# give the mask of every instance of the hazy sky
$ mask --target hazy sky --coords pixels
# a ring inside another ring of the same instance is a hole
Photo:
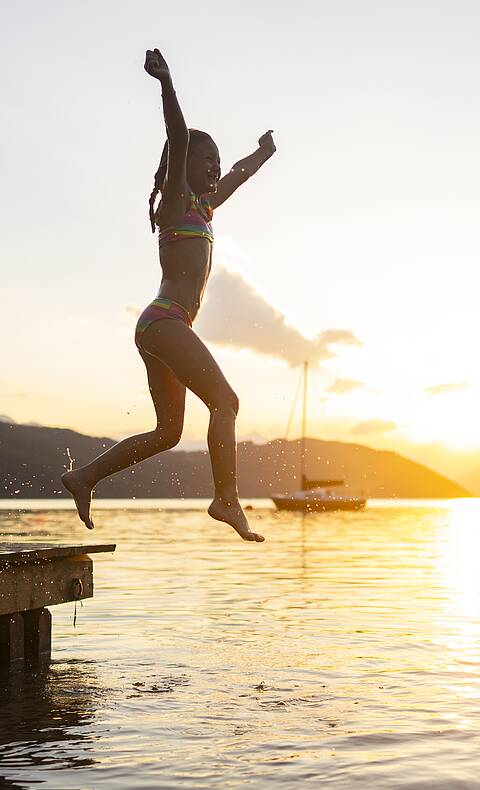
[[[345,2],[249,2],[170,3],[91,0],[83,3],[27,2],[3,5],[0,21],[1,145],[2,328],[4,343],[0,412],[17,420],[69,427],[92,434],[118,437],[151,427],[153,417],[143,364],[133,343],[135,315],[157,292],[160,277],[156,242],[148,227],[147,202],[164,139],[159,85],[143,72],[144,49],[159,46],[169,63],[188,125],[208,130],[219,144],[224,169],[255,148],[259,134],[273,127],[279,152],[215,216],[214,272],[196,329],[208,343],[240,397],[239,435],[283,436],[299,373],[296,363],[306,356],[313,362],[309,400],[309,434],[397,450],[454,474],[459,454],[476,464],[480,450],[478,407],[480,376],[474,337],[478,335],[480,123],[478,38],[480,6],[473,2]],[[203,438],[209,413],[193,396],[188,400],[185,441]]]

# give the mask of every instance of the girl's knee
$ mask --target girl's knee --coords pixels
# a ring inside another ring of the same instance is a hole
[[[171,449],[179,444],[182,434],[182,430],[183,426],[158,426],[155,431],[155,442],[157,449],[159,452],[163,450]]]
[[[239,398],[233,390],[228,391],[223,393],[210,404],[209,405],[210,412],[233,412],[234,417],[237,416],[239,409]]]

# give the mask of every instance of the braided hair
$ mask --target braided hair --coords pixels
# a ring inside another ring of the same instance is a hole
[[[157,195],[163,190],[168,168],[168,138],[163,148],[159,165],[154,177],[154,186],[149,198],[149,217],[152,233],[155,233],[155,213],[154,206]],[[211,136],[207,133],[196,129],[189,129],[189,140],[187,152],[187,160],[191,145],[207,140],[212,140]]]

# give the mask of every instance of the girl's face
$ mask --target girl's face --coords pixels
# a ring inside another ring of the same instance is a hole
[[[214,141],[211,138],[192,143],[189,149],[187,163],[187,180],[191,188],[197,195],[216,192],[221,173],[219,151]]]

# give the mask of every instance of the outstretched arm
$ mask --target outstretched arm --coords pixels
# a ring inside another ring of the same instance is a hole
[[[227,200],[240,185],[257,172],[260,167],[272,156],[276,149],[272,136],[272,130],[270,130],[259,138],[259,148],[248,156],[234,164],[230,171],[218,182],[217,191],[210,196],[210,203],[212,208],[216,208]]]
[[[168,142],[168,165],[165,186],[163,190],[164,196],[171,194],[177,194],[183,191],[186,181],[186,162],[189,137],[189,133],[179,104],[177,99],[168,65],[158,49],[147,50],[144,69],[153,77],[159,80],[161,84],[163,109]]]

